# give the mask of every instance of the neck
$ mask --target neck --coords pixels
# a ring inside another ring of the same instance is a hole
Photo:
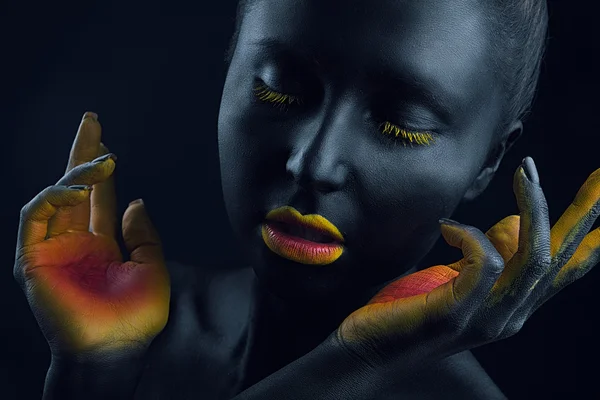
[[[259,281],[253,272],[251,304],[247,328],[246,348],[244,358],[244,376],[240,384],[243,391],[288,364],[305,355],[324,341],[343,321],[350,314],[363,306],[382,288],[392,281],[377,286],[353,291],[349,294],[316,301],[309,298],[302,302],[287,300],[275,294]],[[416,266],[401,275],[405,276],[416,271]]]
[[[263,379],[272,373],[308,353],[326,339],[342,322],[350,314],[367,303],[385,284],[360,291],[352,291],[353,294],[333,299],[316,302],[309,299],[302,302],[292,301],[281,298],[270,291],[254,277],[252,302],[249,322],[245,362],[246,366],[243,386],[246,388]]]

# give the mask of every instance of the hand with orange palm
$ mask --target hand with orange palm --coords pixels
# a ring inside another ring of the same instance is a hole
[[[443,237],[449,244],[462,250],[464,258],[450,265],[437,265],[406,276],[386,286],[366,305],[347,317],[337,330],[337,339],[351,354],[371,365],[399,366],[409,368],[487,343],[514,335],[537,308],[563,288],[588,272],[600,259],[600,228],[588,233],[600,211],[600,169],[591,174],[577,194],[573,202],[551,230],[546,201],[539,183],[538,173],[531,158],[526,158],[515,174],[513,187],[521,215],[508,216],[490,229],[485,235],[478,229],[449,220],[441,220]],[[398,368],[385,368],[396,375]]]
[[[22,209],[18,237],[14,275],[24,291],[31,308],[50,347],[54,363],[58,360],[68,360],[92,364],[119,354],[138,355],[143,353],[153,339],[164,327],[168,318],[170,291],[169,277],[165,264],[159,238],[152,225],[141,201],[132,202],[123,215],[122,230],[124,241],[130,254],[130,261],[124,261],[115,237],[116,229],[116,202],[112,176],[116,159],[101,143],[101,127],[94,113],[85,113],[71,151],[66,173],[55,185],[47,187]]]

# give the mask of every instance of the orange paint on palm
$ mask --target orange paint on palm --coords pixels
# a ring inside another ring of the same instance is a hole
[[[368,304],[355,311],[343,321],[338,330],[338,333],[347,344],[358,343],[379,338],[383,336],[398,334],[400,335],[417,330],[422,326],[427,318],[427,312],[426,307],[428,294],[423,293],[398,300]]]
[[[66,336],[61,339],[74,349],[81,350],[93,348],[100,345],[104,348],[111,347],[123,347],[131,344],[131,338],[138,337],[144,339],[159,332],[166,322],[162,316],[166,314],[163,309],[168,304],[169,290],[163,279],[169,279],[154,266],[138,264],[131,262],[121,262],[117,244],[108,245],[103,238],[91,234],[87,237],[80,234],[74,235],[77,240],[77,247],[65,251],[65,247],[51,243],[44,248],[43,244],[35,256],[36,260],[35,267],[29,269],[27,274],[33,284],[32,291],[39,301],[43,301],[51,312],[50,318],[54,319],[65,328]],[[67,245],[70,239],[68,234],[50,240],[65,240]],[[55,249],[62,249],[58,253]]]
[[[395,300],[429,292],[441,285],[449,281],[458,275],[458,272],[444,265],[438,265],[416,272],[391,283],[385,287],[372,298],[368,304],[391,302]]]

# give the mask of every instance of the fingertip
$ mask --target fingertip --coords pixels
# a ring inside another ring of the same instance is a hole
[[[117,161],[117,157],[115,154],[111,153],[107,153],[96,158],[89,162],[92,164],[99,164],[108,161],[109,159],[114,161],[115,162]]]
[[[531,190],[532,187],[531,182],[528,177],[523,164],[521,164],[516,170],[513,177],[513,193],[515,194],[518,205],[526,201],[527,195]]]
[[[462,224],[454,220],[446,218],[442,218],[438,221],[440,224],[440,228],[442,235],[446,240],[446,241],[450,243],[454,243],[458,237],[461,237],[465,230],[465,225]]]
[[[530,182],[535,183],[539,183],[539,176],[535,164],[534,160],[530,157],[525,157],[522,161],[521,167],[525,176]]]
[[[451,246],[459,248],[462,248],[462,242],[463,244],[466,232],[463,226],[456,221],[444,219],[440,219],[440,228],[441,234],[445,241]]]
[[[145,204],[142,198],[140,198],[130,202],[129,205],[130,206],[134,206],[139,204],[140,205],[145,206]]]
[[[461,226],[462,225],[458,222],[454,220],[446,218],[440,218],[438,222],[443,225],[457,226]]]
[[[82,120],[89,119],[87,118],[94,120],[94,121],[98,121],[98,114],[95,113],[90,111],[88,111],[84,113]]]

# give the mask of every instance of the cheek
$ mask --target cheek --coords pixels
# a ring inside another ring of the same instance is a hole
[[[252,113],[247,104],[231,96],[234,100],[223,102],[219,122],[219,156],[223,197],[233,230],[240,235],[244,236],[260,222],[264,219],[269,203],[266,199],[273,190],[274,184],[285,182],[285,174],[286,154],[279,145],[265,135],[265,125]]]
[[[460,201],[473,179],[473,165],[450,158],[442,159],[435,157],[406,155],[387,162],[381,158],[364,171],[360,184],[360,201],[370,217],[384,221],[388,218],[418,221],[428,215],[431,219],[442,217],[451,212]]]
[[[364,170],[358,190],[359,226],[357,232],[358,240],[367,245],[361,247],[359,258],[375,255],[383,262],[392,262],[407,265],[416,262],[428,252],[439,236],[439,218],[449,217],[461,201],[473,178],[476,160],[467,160],[459,161],[455,158],[428,157],[424,151],[419,154],[404,153],[391,158],[387,163],[382,157],[368,169]]]

